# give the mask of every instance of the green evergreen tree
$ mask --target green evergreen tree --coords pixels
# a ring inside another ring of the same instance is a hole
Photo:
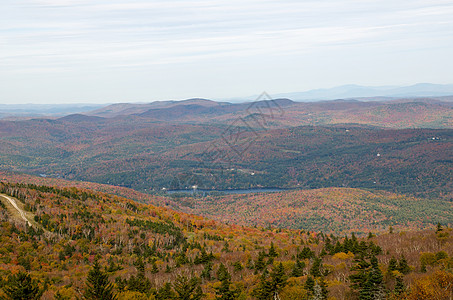
[[[424,262],[421,264],[421,267],[420,272],[422,273],[426,273],[427,272],[426,265]]]
[[[274,267],[270,275],[270,279],[271,279],[270,283],[271,291],[275,293],[279,292],[285,287],[287,283],[287,279],[284,268],[282,263],[279,263],[278,265]]]
[[[157,266],[155,262],[154,262],[152,266],[152,268],[151,272],[154,274],[158,273],[159,272],[159,268]]]
[[[312,295],[309,299],[312,300],[323,300],[322,296],[322,292],[321,288],[318,283],[319,282],[315,282]]]
[[[304,275],[305,262],[301,261],[297,259],[292,271],[291,276],[294,277],[299,277]]]
[[[166,267],[165,273],[171,273],[172,271],[171,267],[170,267],[168,263]]]
[[[442,225],[441,226],[440,222],[438,222],[436,228],[436,233],[437,233],[443,230]]]
[[[8,298],[6,299],[18,300],[39,299],[44,291],[39,289],[37,281],[32,279],[28,273],[21,271],[14,275],[10,275],[6,284],[3,289],[5,293]]]
[[[202,299],[203,295],[200,285],[200,280],[196,277],[188,278],[184,276],[178,275],[173,285],[175,291],[177,295],[175,299],[182,300],[197,300]]]
[[[389,259],[388,272],[389,273],[392,271],[394,271],[398,269],[397,262],[397,260],[392,256],[390,260]]]
[[[383,279],[383,275],[379,268],[377,258],[373,255],[370,260],[371,265],[371,269],[367,276],[367,280],[361,293],[362,294],[371,296],[371,299],[378,299],[384,294]],[[362,299],[367,299],[368,296]]]
[[[307,276],[307,279],[304,285],[304,289],[310,292],[311,293],[315,292],[314,291],[315,282],[312,276],[308,275],[310,276]]]
[[[225,239],[224,246],[221,251],[224,252],[230,252],[228,240],[227,242]]]
[[[266,265],[265,262],[265,255],[264,251],[260,251],[258,254],[258,258],[254,266],[255,270],[260,271],[264,269]]]
[[[278,257],[278,254],[274,246],[274,244],[272,241],[271,244],[268,254],[268,256],[273,258]]]
[[[354,260],[355,264],[351,267],[351,271],[355,272],[349,276],[350,281],[351,283],[350,285],[351,289],[356,290],[354,291],[360,292],[368,278],[368,273],[370,269],[371,265],[365,258],[363,254],[357,256]]]
[[[316,281],[313,290],[312,295],[313,296],[309,298],[312,300],[326,300],[328,296],[328,292],[327,289],[326,284],[323,278],[321,277],[317,282]]]
[[[117,299],[116,295],[113,290],[113,286],[108,279],[108,275],[101,270],[98,260],[96,260],[92,268],[89,272],[86,281],[86,285],[84,294],[84,298],[92,300],[98,299],[106,300]]]
[[[320,277],[322,275],[321,270],[322,266],[321,262],[322,262],[321,258],[315,258],[313,262],[312,266],[309,272],[312,276],[316,277]]]
[[[401,273],[406,274],[410,273],[411,269],[407,261],[403,255],[399,261],[398,268],[398,269]]]
[[[209,262],[207,263],[206,263],[204,268],[200,276],[202,278],[207,279],[205,280],[210,280],[211,278],[212,264],[213,263]]]
[[[269,280],[267,280],[267,272],[264,272],[260,278],[259,286],[252,291],[252,296],[254,296],[259,300],[269,300],[271,297],[272,293]]]
[[[233,291],[230,287],[231,283],[231,276],[227,269],[226,268],[222,263],[219,268],[217,275],[218,279],[222,282],[220,286],[216,288],[216,299],[223,300],[232,300],[237,299],[239,292],[240,291],[234,290]]]
[[[155,295],[156,300],[164,300],[175,299],[176,297],[176,295],[172,288],[171,284],[168,282],[167,282],[158,290],[156,296]]]
[[[403,293],[406,289],[404,284],[403,279],[401,276],[397,276],[399,277],[396,277],[396,281],[394,289],[394,293],[395,295],[399,295]]]
[[[138,257],[135,263],[134,264],[136,267],[137,271],[137,275],[133,276],[131,276],[127,282],[128,291],[129,290],[134,291],[146,294],[149,294],[151,291],[151,283],[149,279],[145,276],[145,265],[141,257]]]
[[[227,269],[223,263],[221,263],[217,271],[216,276],[217,274],[217,279],[220,281],[224,280],[226,278],[231,277]]]

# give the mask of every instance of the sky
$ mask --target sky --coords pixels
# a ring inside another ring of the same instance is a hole
[[[268,1],[228,0],[195,1],[73,0],[0,0],[0,104],[41,103],[98,103],[131,102],[195,98],[223,99],[259,94],[265,90],[268,94],[302,91],[351,84],[371,86],[390,85],[409,85],[421,82],[444,84],[453,83],[452,71],[453,67],[453,1],[437,0],[335,0],[318,0],[314,1],[292,0]]]

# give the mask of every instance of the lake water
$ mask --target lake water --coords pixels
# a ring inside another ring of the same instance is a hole
[[[284,191],[288,190],[290,189],[274,188],[254,188],[250,189],[237,189],[215,190],[210,190],[202,189],[188,190],[184,189],[174,190],[167,190],[166,193],[169,194],[183,193],[192,194],[196,193],[199,194],[208,194],[214,192],[214,193],[233,194],[239,194],[260,193],[270,193]]]

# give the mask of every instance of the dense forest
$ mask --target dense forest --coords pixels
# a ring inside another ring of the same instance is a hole
[[[36,175],[96,182],[126,187],[145,192],[155,192],[165,189],[187,189],[194,185],[208,189],[232,189],[256,187],[285,187],[311,189],[329,187],[345,187],[375,189],[410,194],[421,197],[441,197],[445,199],[453,199],[452,173],[453,129],[388,129],[364,127],[353,125],[338,125],[333,127],[309,126],[276,129],[268,128],[252,128],[240,122],[231,124],[175,124],[120,118],[116,120],[87,120],[83,121],[47,120],[33,120],[17,122],[2,122],[0,128],[0,163],[3,170],[11,170],[31,173]]]
[[[0,193],[14,199],[32,225],[27,225],[7,199],[1,197],[0,284],[1,296],[7,299],[94,299],[271,299],[278,297],[282,299],[449,299],[453,292],[453,259],[451,229],[441,223],[425,231],[402,231],[389,226],[385,233],[376,235],[371,232],[362,238],[354,234],[339,236],[316,231],[284,229],[272,226],[247,227],[227,224],[147,204],[143,204],[117,196],[85,189],[8,182],[4,179],[0,186]]]
[[[453,202],[436,199],[428,199],[418,198],[381,191],[372,190],[368,191],[364,190],[347,188],[322,188],[324,189],[283,191],[271,193],[229,194],[231,195],[172,194],[172,207],[180,211],[185,211],[220,221],[249,226],[271,226],[296,229],[306,229],[341,235],[355,233],[361,235],[371,232],[382,232],[387,230],[389,226],[403,230],[417,230],[431,228],[438,222],[446,225],[453,224]]]
[[[351,100],[297,104],[287,99],[263,101],[235,105],[197,99],[188,101],[133,105],[114,105],[85,115],[77,114],[55,119],[0,120],[0,299],[223,299],[297,299],[301,300],[326,299],[409,299],[446,300],[453,298],[453,239],[452,235],[453,175],[453,119],[451,103],[430,99],[408,99],[363,102]],[[216,190],[277,187],[286,189],[275,193],[227,194]],[[208,189],[214,193],[168,193],[171,189],[193,190]]]

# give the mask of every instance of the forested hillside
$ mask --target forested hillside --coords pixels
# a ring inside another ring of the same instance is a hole
[[[193,185],[210,189],[229,189],[259,187],[295,187],[304,188],[345,187],[368,188],[411,194],[418,196],[452,198],[452,175],[453,129],[382,129],[356,126],[352,124],[332,127],[305,126],[279,129],[254,129],[242,123],[230,125],[156,123],[135,118],[103,119],[91,117],[73,116],[62,120],[34,120],[18,122],[0,122],[0,162],[2,170],[12,170],[32,173],[37,175],[89,181],[128,187],[142,191],[189,188]]]
[[[363,235],[369,232],[385,232],[391,226],[400,230],[419,230],[433,227],[439,222],[446,225],[453,225],[453,202],[434,199],[422,199],[380,191],[367,191],[358,189],[342,188],[322,188],[324,189],[285,191],[272,193],[256,193],[244,194],[193,196],[178,194],[172,195],[174,206],[179,210],[186,211],[220,221],[250,226],[269,226],[282,228],[305,229],[337,234],[341,235],[354,233]]]
[[[252,227],[252,226],[288,228],[321,231],[341,235],[354,233],[358,234],[379,233],[386,232],[390,226],[400,230],[420,230],[434,227],[439,222],[447,227],[453,225],[452,201],[435,198],[420,198],[378,190],[367,190],[348,188],[327,188],[308,190],[291,190],[268,193],[233,194],[196,192],[192,193],[183,192],[170,194],[164,192],[157,195],[140,192],[128,188],[89,182],[68,181],[63,179],[46,178],[11,172],[0,172],[0,180],[21,184],[50,185],[66,188],[75,187],[120,196],[140,202],[168,208],[181,212],[189,213],[232,224],[237,224]]]
[[[19,208],[25,210],[33,226],[26,226],[5,199],[1,198],[0,285],[2,296],[16,300],[18,293],[32,293],[44,299],[76,299],[83,296],[92,297],[101,285],[105,292],[123,299],[269,299],[277,295],[282,299],[358,299],[362,299],[371,293],[382,295],[383,299],[448,299],[452,294],[453,276],[448,271],[453,267],[451,230],[441,225],[426,231],[405,232],[390,228],[387,234],[358,238],[354,234],[343,237],[324,234],[320,232],[260,227],[254,228],[225,224],[149,205],[140,204],[124,198],[83,189],[8,183],[4,180],[0,185],[0,192],[17,200]],[[27,286],[26,291],[18,286]]]

